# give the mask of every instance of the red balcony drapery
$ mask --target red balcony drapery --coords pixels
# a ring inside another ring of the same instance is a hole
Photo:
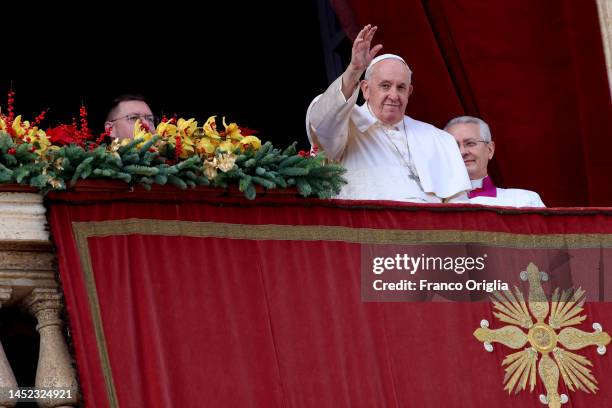
[[[595,250],[599,260],[587,266],[612,268],[612,209],[519,210],[436,205],[413,205],[393,203],[304,200],[287,194],[267,195],[253,201],[207,189],[182,192],[169,188],[130,192],[120,187],[49,194],[47,203],[83,394],[88,407],[248,406],[261,407],[428,407],[541,406],[536,395],[545,392],[540,383],[534,392],[509,396],[503,389],[501,361],[511,350],[497,344],[493,353],[487,353],[472,334],[484,317],[498,328],[489,303],[445,302],[363,302],[361,298],[360,253],[364,243],[424,242],[457,243],[467,239],[483,248],[488,245],[529,252],[544,246],[574,251]],[[559,389],[570,396],[569,406],[606,406],[612,403],[611,361],[609,354],[600,357],[592,346],[579,352],[593,362],[592,370],[601,387],[596,395]],[[589,303],[586,307],[587,321],[578,328],[591,332],[590,323],[600,322],[605,330],[612,328],[612,310],[609,303]],[[554,274],[552,264],[540,267]]]
[[[363,25],[370,23],[379,26],[374,43],[383,43],[383,52],[401,54],[413,69],[414,90],[407,107],[408,114],[441,127],[453,117],[466,114],[481,117],[489,123],[496,146],[495,158],[489,169],[499,186],[530,189],[539,192],[547,206],[609,206],[612,202],[612,191],[609,153],[611,146],[612,108],[596,0],[576,1],[572,0],[540,1],[524,0],[500,1],[464,0],[459,1],[439,0],[331,0],[346,31],[352,39]]]

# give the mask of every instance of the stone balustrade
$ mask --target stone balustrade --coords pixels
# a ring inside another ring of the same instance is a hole
[[[2,191],[0,195],[0,308],[20,308],[29,312],[35,317],[38,323],[36,328],[40,336],[40,344],[35,384],[35,388],[59,388],[72,390],[70,399],[41,400],[37,403],[42,407],[72,407],[78,404],[79,395],[76,374],[64,335],[63,324],[61,318],[63,305],[61,292],[55,276],[53,252],[48,233],[42,196],[36,193]],[[0,389],[4,390],[33,385],[18,383],[0,342]],[[0,408],[16,406],[16,400],[10,401],[8,393],[0,393]]]

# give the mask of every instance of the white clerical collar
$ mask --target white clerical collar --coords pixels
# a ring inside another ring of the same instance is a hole
[[[483,181],[485,177],[482,177],[484,178],[470,180],[472,187],[472,189],[481,188],[482,188]]]

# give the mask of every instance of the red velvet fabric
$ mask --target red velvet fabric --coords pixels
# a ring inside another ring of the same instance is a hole
[[[353,38],[362,26],[369,23],[379,26],[375,41],[384,44],[383,52],[397,53],[405,57],[413,70],[414,92],[408,105],[407,114],[442,127],[452,117],[465,114],[481,117],[490,124],[497,154],[489,167],[498,186],[524,188],[539,192],[547,206],[609,206],[612,202],[612,189],[609,152],[612,148],[612,111],[599,23],[595,0],[576,1],[572,0],[550,1],[515,0],[508,2],[473,0],[452,1],[448,0],[381,0],[374,2],[363,0],[331,0],[347,33]]]
[[[175,235],[138,234],[91,237],[88,241],[103,327],[118,401],[121,407],[231,407],[476,407],[505,406],[540,407],[537,395],[545,392],[539,384],[534,394],[523,392],[516,396],[503,392],[501,361],[511,350],[496,344],[494,353],[487,353],[472,334],[484,317],[498,327],[489,303],[363,303],[360,294],[360,244],[343,240],[236,239],[186,236],[179,232]],[[364,228],[390,230],[452,230],[552,234],[612,234],[612,210],[603,209],[587,213],[578,209],[523,212],[447,206],[421,206],[376,202],[308,201],[288,195],[270,195],[253,202],[205,189],[177,194],[174,189],[157,189],[153,193],[92,191],[50,194],[46,202],[65,296],[81,385],[87,407],[108,407],[108,403],[84,276],[73,233],[73,222],[139,219],[268,226],[272,230],[286,226],[344,226],[366,235]],[[580,392],[570,393],[569,406],[612,406],[612,360],[609,355],[600,357],[592,347],[578,352],[594,362],[592,370],[601,388],[595,396]],[[609,331],[612,326],[612,308],[608,302],[587,305],[588,323],[599,322]],[[592,331],[586,323],[579,328]]]

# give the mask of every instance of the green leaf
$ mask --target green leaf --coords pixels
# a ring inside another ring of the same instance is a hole
[[[156,167],[149,167],[137,165],[128,165],[123,168],[123,172],[124,171],[131,174],[147,176],[152,176],[156,175],[159,171]]]
[[[167,176],[161,174],[157,174],[154,179],[156,184],[163,185],[165,185],[168,180]]]
[[[90,164],[91,164],[94,159],[94,157],[88,157],[80,163],[77,167],[71,180],[71,184],[77,183],[76,182],[81,175],[85,168],[89,167],[90,169],[89,171],[91,172]]]
[[[247,199],[251,200],[255,199],[256,195],[256,190],[253,184],[250,184],[246,191],[244,192]]]
[[[297,142],[293,142],[292,144],[285,149],[282,153],[282,155],[291,156],[295,155],[297,150],[296,151],[296,146]]]
[[[310,184],[303,178],[299,178],[297,179],[296,180],[296,185],[298,189],[298,190],[302,196],[307,197],[312,194],[312,188]]]
[[[258,184],[259,184],[268,189],[274,189],[276,186],[276,184],[270,180],[261,177],[255,176],[252,177],[252,182]]]
[[[197,185],[202,185],[206,186],[210,185],[210,181],[206,177],[202,176],[198,176],[196,180],[195,181]]]
[[[279,164],[279,169],[293,166],[298,165],[302,162],[303,162],[305,158],[300,156],[295,155],[297,156],[292,156],[285,159]]]
[[[300,167],[284,167],[286,168],[279,169],[279,174],[281,174],[287,176],[304,176],[308,174],[309,173],[309,169]]]
[[[244,177],[240,179],[239,184],[239,190],[242,192],[246,192],[247,188],[252,185],[252,177],[247,175],[247,176]]]
[[[111,170],[107,169],[102,169],[98,168],[93,170],[93,174],[96,176],[103,177],[111,177],[113,173]]]
[[[118,171],[120,172],[117,172],[111,176],[115,179],[118,179],[123,181],[127,183],[130,183],[132,179],[132,176],[129,174],[124,172]]]
[[[181,179],[178,177],[174,175],[168,175],[168,182],[182,189],[186,189],[187,188],[187,184]]]

